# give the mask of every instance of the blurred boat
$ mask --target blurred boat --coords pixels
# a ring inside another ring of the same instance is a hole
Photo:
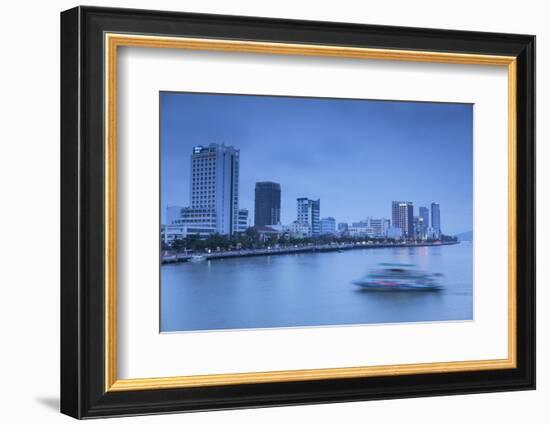
[[[359,286],[361,289],[371,291],[438,291],[443,289],[442,280],[443,275],[439,273],[429,273],[416,269],[414,264],[405,264],[380,263],[381,268],[373,270],[362,278],[352,281],[353,284]]]

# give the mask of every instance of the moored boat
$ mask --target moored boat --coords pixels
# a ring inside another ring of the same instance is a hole
[[[206,257],[202,255],[192,255],[189,259],[190,262],[201,262],[206,260]]]
[[[163,252],[161,258],[162,263],[170,263],[178,261],[177,254],[171,252],[165,251],[167,252]]]

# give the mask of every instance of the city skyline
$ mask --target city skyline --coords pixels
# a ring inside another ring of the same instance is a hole
[[[368,215],[355,222],[344,218],[337,219],[331,216],[325,217],[321,217],[321,211],[320,207],[317,215],[321,226],[323,220],[329,219],[334,221],[336,232],[336,227],[345,227],[352,226],[356,223],[375,220],[387,220],[389,224],[388,227],[395,227],[401,229],[405,234],[410,233],[413,228],[417,225],[422,226],[424,232],[432,228],[438,232],[442,232],[440,221],[440,204],[436,202],[430,202],[430,209],[422,205],[415,205],[415,201],[392,201],[391,213],[386,216],[376,217]],[[247,208],[239,208],[239,212],[246,211],[247,219],[250,218],[246,225],[250,227],[255,227],[292,224],[294,222],[306,223],[312,219],[303,220],[300,216],[300,208],[298,205],[298,212],[296,217],[288,223],[284,223],[276,219],[269,220],[269,222],[257,222],[256,204],[258,203],[258,184],[264,184],[277,185],[279,199],[281,193],[280,186],[275,182],[258,182],[256,185],[255,197],[254,216],[250,217],[251,213]],[[190,208],[182,205],[166,205],[166,223],[161,224],[172,224],[178,221],[181,217],[183,211]],[[303,200],[311,202],[311,200],[305,197],[295,198],[298,204]],[[271,215],[272,218],[281,216],[279,207],[275,213]],[[434,212],[434,205],[437,209],[437,219],[433,220]],[[318,199],[314,201],[320,204],[321,199]],[[417,209],[419,215],[415,215],[415,208]],[[402,212],[404,206],[406,209],[406,213]],[[437,224],[432,227],[434,220]],[[397,212],[394,210],[397,204]],[[244,226],[240,225],[241,231]],[[415,224],[412,228],[410,224]]]
[[[357,222],[369,217],[390,218],[389,205],[396,199],[413,200],[415,217],[419,214],[418,207],[430,207],[435,200],[444,205],[443,233],[451,234],[472,230],[471,145],[471,105],[404,102],[347,100],[177,93],[161,93],[162,181],[162,222],[166,218],[165,208],[170,205],[188,206],[189,192],[189,156],[193,146],[223,143],[240,151],[239,209],[248,208],[248,217],[254,217],[255,187],[258,182],[274,182],[280,184],[280,222],[285,225],[296,220],[296,202],[298,198],[321,199],[321,217],[335,217],[336,222]],[[393,146],[402,150],[378,151],[383,135],[373,129],[388,120],[386,131],[393,134]],[[330,148],[321,128],[333,135],[341,130],[340,137],[346,143],[336,143]],[[252,114],[255,119],[229,123],[236,110]],[[461,140],[455,156],[448,153],[448,138]],[[297,137],[312,150],[305,156],[303,147],[295,144]],[[274,128],[282,141],[277,144],[272,144]],[[346,125],[356,126],[353,136],[345,131]],[[357,151],[367,152],[362,158],[364,162],[357,163]],[[371,120],[358,120],[359,113],[367,113]],[[414,143],[411,138],[423,134],[422,143]],[[303,116],[300,123],[291,117],[299,113]],[[281,118],[285,118],[285,126],[275,125]],[[413,122],[413,117],[424,124],[421,128]],[[406,144],[415,148],[401,153]],[[226,133],[227,137],[212,139],[218,134]],[[443,163],[451,172],[441,172]],[[385,165],[386,172],[381,174],[380,165]],[[333,122],[326,122],[329,115],[333,116]],[[258,120],[267,127],[258,128]],[[445,127],[446,138],[441,138]],[[445,155],[437,154],[444,149]]]
[[[166,206],[166,224],[173,226],[169,238],[194,233],[204,236],[218,234],[230,236],[236,232],[243,232],[249,227],[274,230],[280,234],[285,232],[300,233],[304,231],[309,236],[318,237],[324,235],[346,234],[350,236],[359,230],[357,235],[378,237],[401,238],[409,240],[432,238],[438,239],[445,234],[441,229],[440,203],[432,202],[429,209],[424,206],[416,206],[419,215],[415,215],[415,207],[413,201],[392,201],[391,210],[391,218],[368,216],[358,222],[338,221],[333,217],[321,217],[320,199],[314,200],[302,197],[296,199],[297,212],[296,219],[288,223],[283,223],[279,220],[281,189],[277,182],[257,182],[255,188],[255,206],[253,223],[248,221],[249,215],[248,209],[238,208],[238,196],[226,206],[211,204],[211,210],[201,209],[206,205],[196,205],[194,200],[200,192],[196,190],[197,185],[216,186],[215,180],[205,176],[205,183],[195,182],[200,174],[193,169],[193,180],[191,184],[191,207],[175,206]],[[235,218],[236,222],[234,230],[230,231],[221,229],[216,221],[211,219],[219,214],[219,207],[231,209],[231,205],[237,208]],[[195,154],[204,152],[235,151],[234,147],[211,144],[209,147],[197,146],[193,148],[192,163],[196,161]],[[208,198],[198,202],[209,203]],[[176,226],[186,226],[186,230]],[[352,230],[352,234],[348,233],[348,228]],[[212,194],[212,201],[217,197]],[[198,232],[197,228],[204,228]],[[238,174],[238,161],[236,168]],[[197,206],[201,207],[198,211]]]

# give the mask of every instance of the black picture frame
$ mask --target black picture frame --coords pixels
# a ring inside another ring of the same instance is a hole
[[[82,418],[320,403],[535,389],[535,37],[531,35],[474,32],[229,16],[93,7],[78,7],[61,12],[61,412],[76,418]],[[511,369],[287,382],[110,392],[105,392],[104,255],[104,137],[104,32],[130,33],[305,44],[513,56],[517,59],[517,368]]]

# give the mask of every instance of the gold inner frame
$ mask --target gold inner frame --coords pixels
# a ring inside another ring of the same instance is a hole
[[[503,56],[349,47],[208,39],[152,36],[105,33],[105,188],[105,336],[105,391],[119,391],[259,383],[415,374],[420,373],[439,373],[516,368],[516,254],[517,250],[516,207],[516,58],[511,56]],[[116,268],[117,263],[116,248],[116,214],[117,208],[116,183],[117,51],[118,46],[240,52],[291,55],[317,56],[400,61],[502,66],[507,67],[508,77],[508,357],[504,359],[371,366],[258,372],[127,379],[117,379]]]

